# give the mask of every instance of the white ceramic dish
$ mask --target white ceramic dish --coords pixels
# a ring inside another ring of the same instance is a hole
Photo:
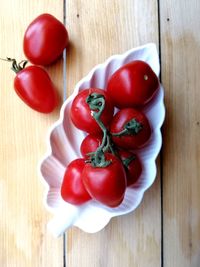
[[[40,173],[44,182],[45,180],[46,191],[44,200],[46,208],[54,214],[54,218],[49,222],[48,227],[55,236],[59,236],[68,228],[74,225],[86,232],[93,233],[99,231],[105,227],[112,217],[126,214],[132,211],[139,205],[142,200],[144,192],[151,186],[155,179],[156,175],[156,166],[155,161],[160,150],[162,141],[160,129],[164,121],[165,111],[163,100],[163,89],[161,86],[157,94],[148,106],[146,106],[144,111],[150,122],[153,129],[153,133],[150,142],[142,149],[138,153],[143,162],[143,171],[138,183],[132,188],[127,188],[124,200],[120,206],[116,208],[108,208],[100,204],[93,200],[79,207],[67,203],[63,201],[60,195],[60,190],[65,168],[70,161],[80,156],[79,147],[84,136],[83,132],[75,128],[70,119],[69,112],[71,103],[76,94],[82,89],[90,87],[105,88],[108,78],[121,66],[133,60],[138,59],[146,61],[152,68],[157,75],[159,75],[159,60],[157,50],[155,44],[147,44],[147,45],[132,49],[121,55],[115,55],[109,58],[105,63],[98,65],[90,71],[91,72],[77,84],[73,93],[64,103],[61,109],[60,118],[51,128],[48,137],[48,151],[44,158],[40,164]]]

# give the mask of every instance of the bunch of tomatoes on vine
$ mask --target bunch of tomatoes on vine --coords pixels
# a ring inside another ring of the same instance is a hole
[[[127,187],[132,186],[138,181],[141,176],[143,167],[141,160],[137,154],[138,150],[147,145],[151,137],[152,131],[151,126],[143,110],[144,106],[150,102],[155,95],[159,87],[159,81],[156,75],[151,68],[146,62],[139,60],[135,60],[119,68],[109,79],[105,89],[93,88],[86,88],[81,90],[76,96],[72,102],[70,112],[70,116],[73,123],[76,127],[86,133],[80,147],[82,158],[78,158],[69,163],[65,172],[61,188],[61,195],[64,200],[74,205],[81,205],[92,199],[97,201],[106,206],[113,208],[119,206],[123,201]]]

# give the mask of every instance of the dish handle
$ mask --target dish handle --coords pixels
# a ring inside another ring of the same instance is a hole
[[[78,217],[80,213],[79,208],[71,205],[66,208],[68,209],[61,209],[57,210],[53,219],[49,221],[48,225],[47,223],[47,228],[54,236],[55,237],[59,237],[69,228],[74,224]]]

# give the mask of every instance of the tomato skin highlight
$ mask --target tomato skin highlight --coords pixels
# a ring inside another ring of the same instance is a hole
[[[126,176],[124,168],[120,160],[115,156],[111,154],[107,153],[106,158],[107,160],[111,160],[111,164],[106,167],[93,167],[90,163],[86,163],[82,175],[83,182],[85,186],[91,197],[103,204],[109,207],[117,207],[123,201],[126,188]]]
[[[87,97],[91,94],[93,93],[97,93],[104,96],[105,100],[105,107],[100,118],[104,125],[107,126],[110,122],[112,120],[114,109],[113,105],[110,100],[107,94],[104,90],[96,88],[87,88],[89,89],[85,89],[78,94],[74,99],[71,106],[70,115],[72,121],[76,127],[88,133],[93,134],[98,134],[102,132],[101,128],[99,126],[96,122],[92,115],[92,111],[91,111],[89,106],[86,102]]]
[[[72,161],[67,167],[64,176],[61,188],[61,195],[63,199],[65,201],[75,205],[79,205],[83,204],[91,199],[90,195],[88,194],[82,181],[82,174],[85,164],[85,160],[80,158]]]
[[[153,97],[157,91],[159,87],[159,82],[158,78],[154,72],[151,68],[146,62],[139,60],[135,60],[123,66],[114,73],[110,78],[108,82],[106,90],[107,90],[108,94],[116,107],[120,108],[135,107],[141,107],[147,104]]]
[[[44,66],[50,64],[57,60],[61,55],[63,51],[67,46],[69,41],[68,33],[65,27],[58,19],[53,16],[49,14],[42,14],[34,19],[27,28],[24,36],[23,45],[24,53],[31,63],[38,65],[42,65]]]
[[[124,128],[124,127],[130,120],[135,119],[142,125],[142,129],[136,134],[130,135],[132,134],[127,134],[120,136],[112,136],[112,141],[113,139],[114,144],[121,148],[128,149],[126,150],[131,150],[138,149],[142,147],[147,143],[150,138],[152,131],[148,120],[144,113],[138,110],[131,108],[126,108],[118,111],[113,118],[113,119],[110,126],[110,130],[111,134],[115,134],[121,132]]]
[[[14,88],[19,97],[30,107],[35,110],[42,113],[48,113],[52,112],[57,105],[58,101],[58,96],[57,98],[56,90],[47,72],[42,68],[38,66],[28,66],[17,73],[17,74],[14,80]]]

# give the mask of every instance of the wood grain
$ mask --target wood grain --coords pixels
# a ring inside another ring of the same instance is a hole
[[[158,45],[158,26],[157,1],[151,1],[145,0],[139,1],[127,0],[123,1],[119,0],[112,1],[106,0],[101,1],[95,0],[92,1],[66,0],[66,22],[69,29],[71,44],[67,56],[67,92],[68,96],[72,92],[75,85],[93,67],[97,64],[101,63],[108,57],[114,54],[123,52],[133,47],[144,44],[148,42],[156,42]],[[146,193],[143,201],[139,208],[133,213],[113,220],[105,229],[98,233],[92,235],[84,233],[76,228],[68,231],[67,249],[66,253],[67,257],[67,266],[74,267],[81,266],[108,267],[127,267],[131,266],[138,267],[159,267],[161,263],[160,254],[161,250],[160,199],[160,189],[159,170],[158,176],[152,188]]]
[[[58,116],[58,110],[50,115],[43,115],[34,111],[29,108],[18,98],[13,89],[13,84],[14,74],[10,69],[9,63],[1,62],[0,65],[1,72],[0,83],[0,108],[1,106],[0,118],[0,185],[0,266],[5,267],[19,267],[43,266],[54,267],[63,265],[63,239],[56,240],[46,231],[46,224],[50,216],[45,209],[42,203],[44,188],[39,178],[37,171],[37,164],[46,151],[46,141],[47,129]],[[33,18],[44,12],[49,12],[53,14],[62,21],[63,19],[63,5],[62,1],[42,1],[9,0],[5,1],[1,1],[0,16],[0,57],[10,56],[20,60],[24,58],[22,46],[23,35],[26,28]],[[56,65],[49,68],[49,72],[61,95],[62,95],[62,61],[59,61]]]
[[[163,171],[163,199],[164,207],[163,211],[164,217],[164,266],[198,267],[200,263],[200,199],[199,195],[200,189],[200,178],[199,174],[200,164],[200,108],[199,101],[200,97],[199,82],[200,58],[200,37],[199,33],[200,23],[199,17],[200,7],[200,2],[196,0],[189,1],[185,0],[181,1],[170,0],[168,1],[160,1],[161,29],[162,75],[166,93],[165,98],[167,109],[167,117],[164,129]]]
[[[75,85],[94,66],[105,61],[109,56],[149,42],[155,42],[161,49],[162,80],[165,88],[165,99],[167,114],[165,125],[163,129],[164,139],[162,162],[156,165],[162,165],[163,187],[163,210],[161,210],[160,169],[156,180],[152,187],[147,191],[141,204],[134,213],[113,219],[106,228],[96,234],[87,234],[75,228],[68,231],[66,237],[66,264],[70,267],[122,267],[198,267],[200,260],[200,201],[199,197],[200,187],[199,171],[200,165],[200,104],[199,76],[200,64],[200,36],[198,32],[200,25],[199,15],[200,11],[200,2],[196,0],[161,1],[151,0],[101,0],[65,0],[66,8],[66,23],[70,37],[70,47],[67,53],[67,87],[64,93],[68,95],[72,92]],[[37,173],[37,164],[46,151],[46,137],[48,128],[59,116],[59,107],[55,112],[48,116],[32,111],[18,98],[13,89],[14,74],[10,70],[9,64],[0,62],[0,71],[0,192],[0,267],[37,267],[64,267],[63,252],[63,239],[54,239],[46,229],[46,224],[51,216],[45,209],[42,203],[44,190]],[[63,1],[37,0],[33,1],[17,0],[7,0],[0,3],[0,57],[10,56],[20,60],[24,57],[22,47],[23,34],[30,21],[43,12],[50,12],[63,21]],[[53,66],[47,68],[62,98],[63,94],[63,63],[61,59]],[[161,229],[162,225],[163,229],[163,251],[161,251]],[[160,45],[158,41],[158,26],[160,26]],[[163,214],[163,226],[161,223],[161,214]]]

